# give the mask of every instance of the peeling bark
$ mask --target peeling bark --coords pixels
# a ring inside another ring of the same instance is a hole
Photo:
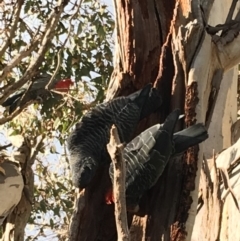
[[[240,215],[229,190],[225,190],[221,176],[219,174],[219,168],[225,165],[230,177],[230,184],[233,190],[237,195],[239,200],[239,183],[240,179],[239,172],[240,165],[239,164],[239,150],[240,138],[234,145],[225,150],[216,158],[209,159],[204,161],[201,175],[200,192],[200,196],[202,200],[202,204],[199,208],[198,218],[196,226],[200,228],[201,232],[197,233],[197,228],[196,233],[193,238],[193,241],[202,240],[239,240],[239,232],[234,231],[239,229],[237,220],[239,219]]]

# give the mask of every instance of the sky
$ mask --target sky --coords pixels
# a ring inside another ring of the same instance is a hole
[[[113,14],[114,14],[114,5],[113,0],[102,0],[102,2],[104,2],[108,7],[109,11]]]

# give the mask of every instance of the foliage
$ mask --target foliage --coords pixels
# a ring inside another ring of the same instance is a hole
[[[2,116],[0,121],[4,135],[28,135],[33,139],[41,136],[45,137],[44,145],[39,150],[39,154],[34,166],[35,178],[35,197],[34,210],[29,222],[34,229],[33,233],[29,231],[26,240],[34,240],[29,236],[35,236],[38,229],[38,237],[46,235],[46,229],[51,229],[54,235],[58,236],[59,240],[65,240],[63,233],[56,232],[66,227],[69,221],[73,207],[74,192],[70,179],[65,142],[70,129],[81,117],[83,111],[103,100],[105,91],[112,71],[112,38],[114,23],[111,15],[108,11],[106,5],[96,0],[76,1],[61,1],[66,5],[57,20],[57,2],[52,0],[48,1],[33,0],[19,1],[4,1],[0,6],[1,37],[0,58],[0,65],[2,70],[0,74],[1,87],[0,92],[0,105],[12,93],[22,87],[30,85],[32,77],[39,71],[57,75],[64,78],[69,77],[76,82],[74,88],[60,100],[49,99],[41,104],[34,104],[23,110],[17,118],[9,117],[8,111],[2,108]],[[55,18],[56,22],[55,27],[51,24]]]

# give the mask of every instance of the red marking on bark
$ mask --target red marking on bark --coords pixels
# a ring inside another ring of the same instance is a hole
[[[114,198],[112,188],[110,188],[107,192],[105,196],[105,200],[106,204],[110,205],[114,203]]]

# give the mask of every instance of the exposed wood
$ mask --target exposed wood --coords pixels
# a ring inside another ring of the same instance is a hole
[[[113,189],[115,208],[115,217],[118,236],[118,241],[128,241],[129,239],[129,234],[127,217],[126,204],[125,190],[126,190],[125,184],[126,180],[126,168],[125,163],[122,156],[123,148],[124,148],[120,141],[118,133],[117,128],[114,124],[110,131],[110,140],[108,144],[107,145],[107,149],[110,155],[113,165],[113,171],[114,175],[113,182]]]
[[[117,11],[116,12],[116,23],[117,27],[115,51],[115,57],[114,62],[115,66],[109,86],[106,99],[107,100],[120,95],[126,95],[136,90],[141,88],[149,82],[154,82],[157,76],[159,68],[159,62],[162,44],[165,42],[170,28],[173,12],[176,0],[171,0],[167,2],[163,1],[158,1],[152,0],[145,2],[139,0],[137,1],[122,1],[116,0],[115,2]]]
[[[203,164],[203,168],[201,174],[201,179],[203,180],[204,184],[201,188],[202,197],[204,204],[204,208],[200,210],[200,212],[204,210],[205,208],[205,211],[210,215],[204,215],[202,220],[202,224],[207,228],[203,230],[204,234],[204,238],[200,235],[203,239],[200,240],[217,240],[219,239],[220,229],[221,214],[222,204],[220,190],[220,178],[217,170],[215,161],[215,157],[214,156],[212,160],[213,162],[212,175],[210,175],[209,162],[210,161],[205,159],[205,160]],[[214,221],[213,219],[214,216]]]

